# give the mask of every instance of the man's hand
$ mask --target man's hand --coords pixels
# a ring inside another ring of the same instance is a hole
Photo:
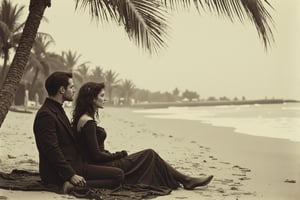
[[[74,175],[70,178],[70,182],[75,185],[78,186],[82,186],[80,187],[86,186],[86,182],[84,178],[80,176],[75,174],[76,175]]]
[[[124,150],[121,151],[121,153],[125,156],[123,157],[128,156],[128,152]]]

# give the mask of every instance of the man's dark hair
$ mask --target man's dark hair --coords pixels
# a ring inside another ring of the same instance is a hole
[[[49,96],[55,96],[58,92],[60,87],[62,86],[66,89],[69,83],[69,79],[72,78],[72,73],[64,72],[54,72],[46,79],[45,83],[45,87]]]

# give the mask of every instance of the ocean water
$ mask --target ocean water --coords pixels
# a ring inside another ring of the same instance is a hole
[[[197,107],[171,107],[164,109],[150,109],[136,110],[133,112],[143,113],[146,117],[155,118],[177,119],[188,120],[196,120],[216,126],[229,127],[233,127],[235,131],[240,133],[258,136],[287,139],[294,141],[300,142],[300,103],[286,103],[282,104],[266,104],[244,105],[217,106]]]

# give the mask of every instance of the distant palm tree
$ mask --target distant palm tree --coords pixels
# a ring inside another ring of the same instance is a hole
[[[75,69],[72,71],[74,72],[72,72],[75,84],[75,87],[78,88],[84,83],[88,81],[89,79],[89,77],[88,72],[90,67],[86,64],[82,64],[84,65],[81,65]]]
[[[53,44],[54,42],[53,38],[48,34],[38,34],[36,38],[36,40],[33,46],[32,51],[30,55],[27,70],[32,74],[34,74],[31,80],[32,80],[29,90],[30,95],[32,95],[31,93],[33,92],[35,85],[36,87],[36,82],[39,76],[47,77],[50,73],[51,66],[55,67],[59,61],[56,57],[53,57],[51,53],[48,52],[48,49],[49,45]]]
[[[178,100],[180,92],[178,88],[175,88],[172,92],[172,94],[177,102],[177,100]]]
[[[68,52],[63,51],[62,54],[63,59],[64,57],[65,67],[68,72],[72,72],[75,68],[88,63],[88,62],[83,63],[79,64],[78,63],[79,60],[81,56],[81,54],[79,54],[75,51],[76,52],[72,52],[71,50],[66,51]]]
[[[48,72],[52,73],[52,72],[60,70],[61,71],[68,71],[65,67],[65,61],[63,57],[62,56],[62,55],[52,52],[48,52],[47,55],[48,58],[51,59],[52,62],[51,63],[50,71]]]
[[[151,52],[160,47],[166,46],[164,40],[164,35],[166,35],[166,7],[174,8],[178,5],[186,7],[190,7],[191,1],[181,0],[121,0],[99,0],[95,1],[87,0],[76,0],[76,8],[80,7],[84,9],[88,9],[92,17],[98,20],[105,20],[107,21],[111,19],[119,24],[124,26],[129,38],[133,39],[139,45],[143,46]],[[30,0],[29,10],[29,14],[15,55],[6,77],[2,88],[0,92],[0,126],[1,126],[11,104],[23,74],[35,38],[42,18],[46,8],[51,6],[51,0]],[[272,33],[268,23],[272,20],[270,15],[264,6],[263,2],[270,6],[267,0],[232,0],[228,1],[220,0],[194,0],[193,2],[197,9],[204,8],[205,5],[212,11],[216,12],[221,15],[224,15],[232,19],[234,15],[243,21],[246,17],[253,22],[257,29],[259,34],[263,40],[264,44],[267,46]]]
[[[104,80],[104,74],[103,70],[100,66],[96,66],[92,71],[92,75],[91,73],[89,80],[91,81],[98,82],[103,82]]]
[[[120,86],[121,91],[122,95],[125,99],[125,104],[130,104],[130,98],[134,93],[135,89],[135,85],[134,84],[131,80],[126,79],[124,80],[123,80]]]
[[[107,72],[106,70],[104,77],[106,90],[108,93],[109,103],[112,104],[112,94],[113,88],[115,88],[120,81],[120,80],[117,79],[118,75],[117,73],[112,71],[113,70],[108,70]]]
[[[6,74],[7,68],[7,63],[9,59],[9,53],[10,49],[16,46],[16,38],[20,36],[20,32],[23,27],[24,27],[24,23],[19,23],[24,7],[25,6],[21,6],[13,5],[10,1],[6,0],[3,0],[0,6],[0,55],[3,56],[3,64],[0,75],[0,89],[2,86],[2,82],[4,79]]]
[[[89,67],[87,64],[91,63],[90,62],[86,62],[79,64],[78,62],[81,56],[81,54],[79,54],[75,51],[67,50],[69,51],[63,51],[61,55],[63,59],[64,65],[64,70],[65,70],[72,73],[75,81],[75,84],[76,88],[79,88],[81,84],[87,81],[88,79],[88,73]]]

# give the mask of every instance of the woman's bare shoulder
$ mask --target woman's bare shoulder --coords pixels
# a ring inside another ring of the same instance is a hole
[[[85,124],[89,121],[94,120],[93,118],[86,114],[85,114],[81,116],[79,120],[77,125],[77,129],[78,131],[81,130],[82,126],[83,128]]]

